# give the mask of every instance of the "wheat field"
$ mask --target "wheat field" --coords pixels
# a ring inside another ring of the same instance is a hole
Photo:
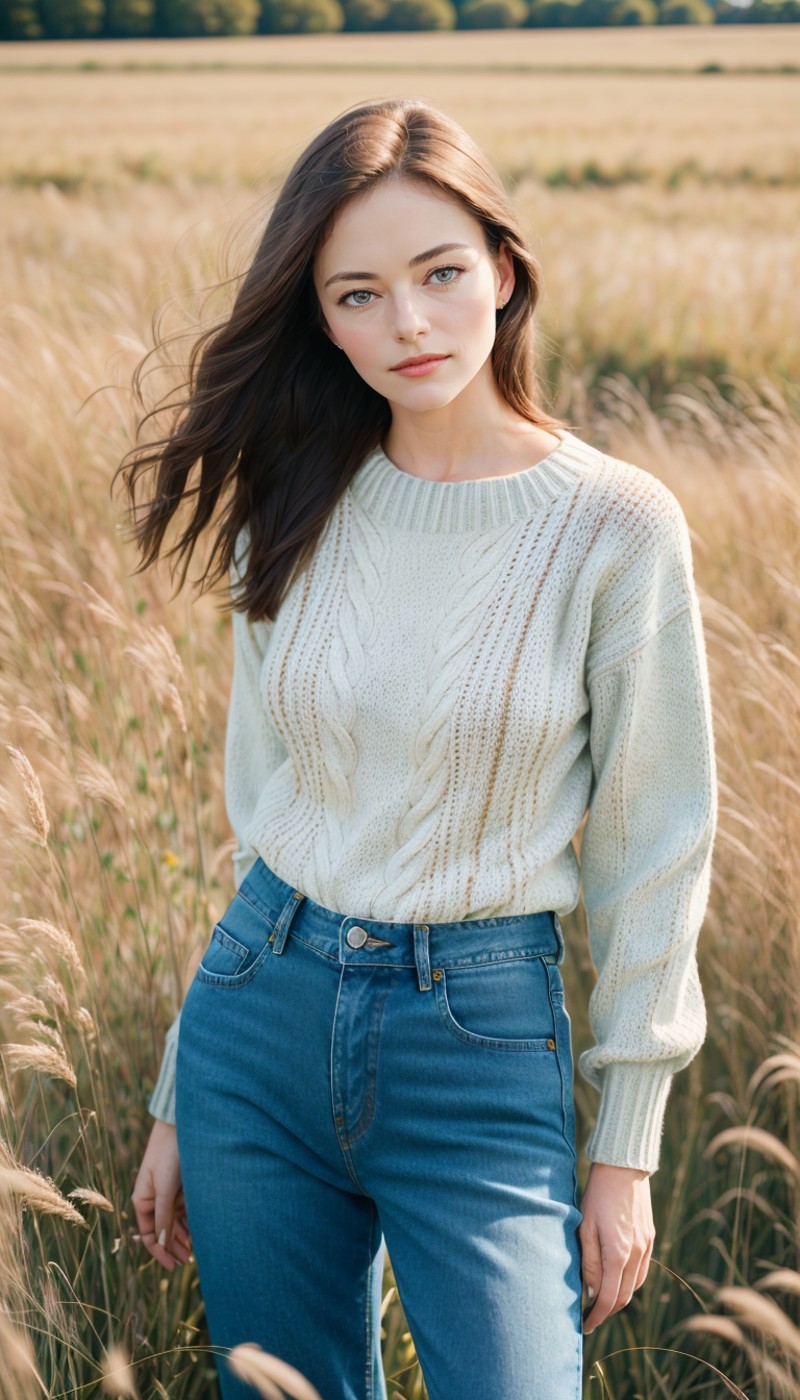
[[[130,1194],[151,1122],[145,1109],[164,1039],[201,945],[233,894],[221,766],[231,642],[215,596],[175,588],[167,564],[140,576],[109,481],[136,425],[129,376],[151,341],[154,312],[189,334],[230,295],[207,290],[241,267],[282,175],[314,131],[347,105],[370,96],[424,96],[446,107],[484,146],[511,189],[545,276],[538,326],[547,403],[589,440],[656,473],[678,494],[690,524],[708,646],[720,783],[720,818],[710,903],[699,946],[709,1040],[671,1091],[661,1168],[651,1180],[657,1236],[648,1279],[628,1307],[586,1338],[586,1396],[602,1400],[793,1399],[800,1391],[800,943],[798,939],[800,750],[800,439],[798,41],[791,25],[710,30],[369,36],[0,46],[3,149],[0,159],[1,426],[0,779],[0,960],[2,1064],[0,1083],[0,1400],[115,1395],[213,1400],[217,1390],[193,1261],[168,1277],[136,1241]],[[390,1400],[424,1400],[424,1387],[388,1260],[382,1330]],[[594,980],[580,907],[565,924],[569,954],[564,970],[576,1058],[588,1041],[585,1007]],[[578,1078],[575,1094],[581,1140],[595,1110],[595,1094]]]

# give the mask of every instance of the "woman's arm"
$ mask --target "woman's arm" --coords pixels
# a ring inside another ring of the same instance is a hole
[[[666,1104],[673,1076],[690,1062],[706,1038],[706,1015],[696,958],[697,942],[708,899],[717,809],[716,768],[706,653],[686,522],[676,500],[664,487],[653,490],[653,515],[628,556],[613,568],[597,601],[595,628],[587,666],[593,784],[581,846],[581,870],[590,948],[599,977],[589,1000],[589,1019],[596,1043],[579,1057],[579,1072],[601,1092],[597,1118],[585,1150],[592,1164],[582,1203],[581,1243],[583,1280],[594,1303],[584,1326],[587,1332],[627,1304],[646,1277],[655,1237],[648,1177],[658,1168]]]
[[[708,897],[717,805],[711,710],[699,605],[694,600],[661,626],[646,642],[593,677],[589,685],[592,707],[591,742],[594,782],[581,848],[581,867],[590,949],[599,977],[589,1000],[589,1018],[596,1044],[581,1055],[578,1069],[601,1095],[595,1127],[585,1150],[590,1160],[654,1172],[658,1166],[665,1109],[673,1075],[688,1064],[705,1040],[706,1016],[695,951]]]

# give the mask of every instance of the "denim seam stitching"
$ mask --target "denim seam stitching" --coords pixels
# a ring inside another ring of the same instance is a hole
[[[542,1038],[506,1040],[485,1036],[469,1031],[456,1020],[449,1005],[445,985],[446,977],[436,983],[436,1001],[445,1028],[457,1039],[480,1048],[495,1049],[516,1052],[536,1053],[540,1052],[553,1053],[547,1037]]]
[[[538,957],[547,962],[558,956],[550,952],[531,952],[527,950],[517,951],[479,954],[466,961],[460,961],[436,964],[447,970],[476,966],[500,965],[512,961],[531,960]],[[385,967],[400,970],[412,970],[416,967],[414,962],[402,963],[369,957],[369,961],[358,962],[354,959],[345,959],[346,965],[351,966]],[[290,936],[333,963],[341,961],[336,953],[328,952],[296,931],[292,931]]]
[[[453,963],[439,962],[434,965],[442,968],[446,971],[465,967],[494,965],[515,961],[542,959],[553,956],[549,950],[545,949],[534,951],[524,949],[481,954],[477,954],[471,957],[466,961],[458,961]]]
[[[303,937],[298,931],[291,930],[289,937],[303,944],[312,951],[318,954],[332,963],[340,962],[338,955],[327,952],[316,944]]]
[[[331,1098],[334,1117],[334,1130],[337,1143],[347,1171],[356,1187],[367,1197],[368,1194],[358,1176],[350,1149],[351,1140],[346,1130],[340,1131],[336,1121],[337,1104],[336,1089],[335,1062],[333,1058],[336,1032],[336,1026],[343,984],[344,963],[341,967],[334,1009],[329,1068],[331,1079]],[[345,1105],[342,1099],[341,1107],[345,1111]]]
[[[277,922],[279,915],[274,915],[258,905],[248,894],[244,893],[241,887],[236,893],[259,917],[273,929]]]
[[[561,1033],[559,1029],[556,1013],[552,977],[548,969],[548,994],[553,1022],[553,1035],[556,1045],[556,1052],[561,1090],[561,1098],[562,1136],[571,1153],[573,1160],[573,1171],[574,1193],[577,1182],[576,1177],[577,1158],[574,1146],[567,1131],[566,1088],[564,1067],[562,1063]],[[559,992],[558,1000],[560,1005],[563,1000]]]
[[[377,1097],[377,1065],[375,1071],[370,1077],[368,1087],[358,1120],[355,1125],[355,1131],[347,1134],[347,1142],[349,1149],[360,1140],[372,1125],[375,1115],[375,1109]],[[389,989],[385,989],[380,997],[378,1004],[381,1017],[383,1016],[383,1010]]]
[[[212,935],[211,942],[216,937],[223,947],[230,947],[232,952],[241,953],[241,962],[247,957],[249,949],[226,930],[223,924],[219,921],[212,931]]]
[[[269,954],[270,946],[268,942],[258,953],[256,960],[249,969],[241,973],[229,974],[213,973],[203,967],[202,960],[198,965],[195,972],[195,978],[202,984],[215,986],[233,991],[249,984],[260,969]]]

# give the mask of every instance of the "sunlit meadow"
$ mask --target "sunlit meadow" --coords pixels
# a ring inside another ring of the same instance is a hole
[[[124,500],[109,482],[136,426],[129,375],[152,341],[152,314],[165,306],[164,328],[194,331],[233,291],[204,292],[242,266],[282,174],[316,128],[361,97],[406,94],[439,101],[482,142],[510,186],[545,274],[540,318],[541,372],[550,406],[588,440],[657,474],[678,494],[690,523],[710,660],[721,807],[711,897],[699,950],[710,1027],[704,1050],[672,1086],[660,1169],[651,1180],[658,1236],[647,1280],[629,1305],[586,1339],[586,1397],[610,1400],[743,1396],[750,1400],[795,1400],[800,1388],[800,1045],[798,932],[800,819],[800,393],[797,27],[735,27],[712,32],[459,34],[0,47],[3,153],[0,157],[1,438],[0,745],[0,1038],[0,1400],[108,1395],[214,1400],[217,1391],[194,1260],[168,1276],[138,1242],[130,1195],[151,1122],[146,1110],[164,1038],[211,928],[232,897],[231,838],[223,805],[222,746],[230,671],[229,621],[218,611],[222,594],[198,594],[199,557],[179,595],[168,562],[144,575],[121,527]],[[425,1392],[388,1260],[384,1288],[384,1359],[390,1400],[424,1400]],[[581,908],[565,922],[569,951],[565,974],[575,1056],[590,1042],[585,1009],[594,978]],[[312,1394],[275,1361],[243,1349],[233,1361],[268,1396]],[[597,1096],[577,1077],[578,1138],[586,1140]]]

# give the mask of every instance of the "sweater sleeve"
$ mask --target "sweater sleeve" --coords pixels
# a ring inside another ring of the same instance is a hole
[[[226,811],[237,842],[232,858],[234,889],[238,889],[258,854],[247,842],[247,831],[263,787],[269,775],[286,755],[286,750],[268,720],[260,693],[260,674],[272,621],[250,621],[244,611],[234,610],[231,614],[233,666],[226,727],[224,773]],[[180,1010],[166,1032],[164,1051],[156,1083],[148,1104],[150,1115],[175,1124],[175,1075],[180,1018]],[[242,566],[235,558],[229,575],[232,588],[241,575]]]
[[[591,706],[590,739],[593,779],[580,859],[590,950],[599,977],[589,999],[589,1022],[596,1043],[579,1057],[579,1071],[601,1093],[597,1119],[585,1149],[588,1160],[654,1171],[658,1168],[665,1110],[673,1075],[693,1059],[707,1035],[705,1005],[698,972],[696,946],[708,899],[717,809],[716,771],[707,660],[698,598],[694,587],[688,529],[677,501],[663,488],[654,529],[620,569],[598,603],[596,644],[591,648],[587,683]]]

